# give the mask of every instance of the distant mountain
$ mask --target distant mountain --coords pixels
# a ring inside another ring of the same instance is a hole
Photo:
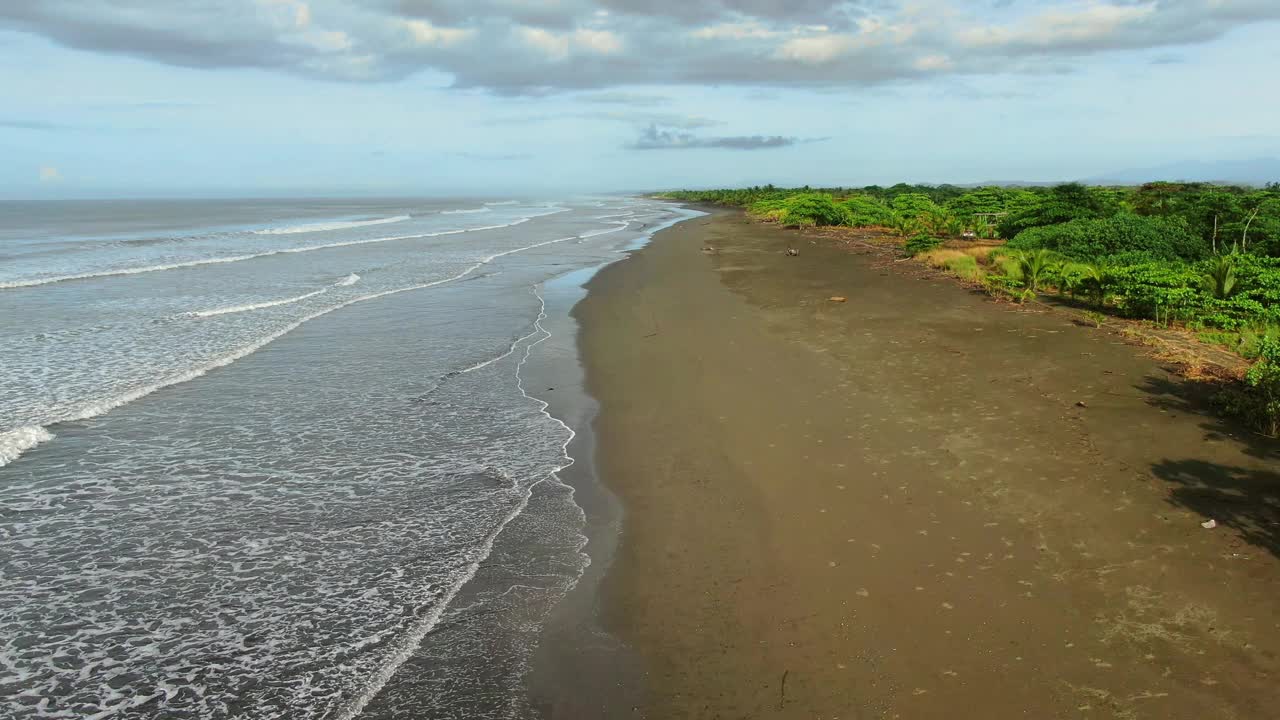
[[[1270,182],[1280,182],[1280,158],[1257,158],[1248,160],[1205,162],[1190,161],[1173,163],[1156,167],[1118,171],[1085,180],[1088,184],[1121,184],[1130,185],[1162,180],[1168,181],[1216,182],[1260,185]]]

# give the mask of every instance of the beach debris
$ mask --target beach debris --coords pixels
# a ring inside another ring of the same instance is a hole
[[[1087,408],[1086,402],[1082,401],[1078,401],[1076,404],[1077,407],[1083,408]]]
[[[1210,519],[1200,524],[1203,529],[1213,529],[1217,527],[1217,523],[1215,519]]]
[[[704,246],[701,251],[706,254],[717,254],[717,249],[712,246]]]
[[[843,296],[833,296],[829,298],[829,301],[838,303],[842,303],[847,302],[847,298]]]
[[[785,254],[790,257],[794,257],[799,255],[799,249],[790,247],[786,249]]]

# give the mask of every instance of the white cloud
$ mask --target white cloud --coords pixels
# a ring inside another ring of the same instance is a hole
[[[1117,5],[1092,2],[1079,9],[1045,11],[1018,25],[989,25],[970,28],[958,33],[958,39],[962,45],[975,48],[1008,46],[1012,45],[1047,48],[1094,43],[1116,35],[1126,28],[1151,17],[1158,10],[1154,2],[1136,5]]]
[[[575,47],[589,50],[597,54],[605,55],[616,54],[622,50],[623,46],[621,37],[615,33],[605,30],[578,29],[574,32],[573,43]]]
[[[701,27],[691,32],[692,37],[704,40],[714,40],[729,39],[734,40],[757,39],[764,39],[777,37],[780,33],[759,23],[754,22],[740,23],[723,23]]]
[[[932,54],[918,58],[912,65],[918,70],[929,72],[933,72],[950,70],[954,67],[954,63],[948,56],[940,54]]]
[[[440,27],[424,20],[400,20],[400,25],[411,37],[416,44],[425,46],[440,47],[448,47],[468,39],[474,31],[465,29],[444,27]]]
[[[35,33],[71,47],[133,56],[184,67],[254,67],[338,80],[377,81],[402,78],[426,70],[453,75],[456,86],[516,94],[640,85],[865,86],[935,74],[1009,74],[1069,69],[1083,57],[1122,49],[1165,49],[1214,40],[1237,28],[1280,19],[1280,0],[1043,0],[1014,2],[963,0],[423,0],[222,0],[180,4],[167,0],[75,0],[0,2],[0,30]]]
[[[554,33],[541,28],[523,27],[517,29],[518,34],[524,43],[550,58],[556,60],[561,60],[567,57],[569,52],[569,39],[567,35]]]
[[[287,27],[291,26],[297,29],[302,29],[310,26],[312,17],[310,5],[300,0],[258,0],[259,6],[265,10],[277,24]]]
[[[599,55],[610,55],[622,51],[623,43],[621,37],[611,31],[580,28],[571,32],[553,32],[542,28],[528,27],[520,27],[516,31],[524,43],[551,60],[560,61],[567,59],[572,52],[576,51]]]

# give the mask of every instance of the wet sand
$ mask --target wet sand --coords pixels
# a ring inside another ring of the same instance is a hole
[[[1109,334],[1071,324],[1062,314],[1011,310],[944,281],[908,277],[883,260],[720,212],[663,231],[647,248],[597,274],[575,312],[588,389],[598,402],[595,468],[624,507],[622,539],[601,586],[598,612],[605,627],[639,655],[644,694],[597,691],[591,702],[553,717],[742,718],[1275,718],[1280,710],[1280,537],[1275,500],[1280,460],[1276,445],[1215,421],[1153,360]],[[563,637],[551,654],[573,656]]]

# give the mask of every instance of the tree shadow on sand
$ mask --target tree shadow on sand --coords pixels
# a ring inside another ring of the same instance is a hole
[[[1151,376],[1136,388],[1148,394],[1148,403],[1155,407],[1199,417],[1206,441],[1214,440],[1238,443],[1248,456],[1276,462],[1270,468],[1236,466],[1195,458],[1180,460],[1165,459],[1152,465],[1151,474],[1173,486],[1168,502],[1236,530],[1245,541],[1280,556],[1280,471],[1280,442],[1260,435],[1241,425],[1212,415],[1211,398],[1221,387],[1213,383],[1186,382]]]
[[[1184,508],[1237,531],[1243,540],[1280,556],[1280,473],[1265,470],[1251,469],[1194,459],[1166,460],[1153,464],[1152,473],[1157,477],[1174,485],[1168,500],[1174,506]]]

